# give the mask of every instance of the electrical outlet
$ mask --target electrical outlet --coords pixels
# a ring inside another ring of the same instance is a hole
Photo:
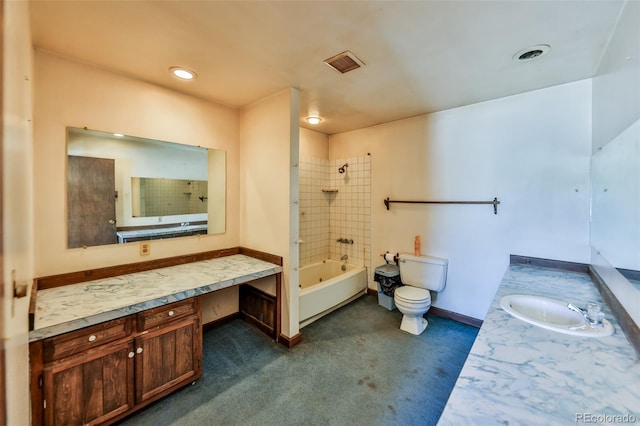
[[[150,242],[141,242],[140,245],[140,256],[145,256],[150,254]]]

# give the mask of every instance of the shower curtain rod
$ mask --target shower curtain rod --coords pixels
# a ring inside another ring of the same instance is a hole
[[[497,214],[497,205],[501,203],[498,201],[497,197],[492,200],[494,201],[426,201],[404,200],[390,200],[388,196],[384,201],[387,210],[390,210],[390,203],[398,203],[421,204],[492,204],[494,208],[494,214]]]

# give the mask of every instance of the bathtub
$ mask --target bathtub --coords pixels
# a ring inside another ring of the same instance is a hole
[[[320,262],[300,268],[299,275],[300,290],[299,297],[299,313],[300,329],[325,315],[365,294],[367,287],[367,275],[366,268],[346,263],[346,271],[342,271],[343,262],[331,260],[325,260]]]

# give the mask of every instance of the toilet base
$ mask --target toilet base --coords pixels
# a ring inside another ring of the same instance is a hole
[[[400,329],[414,335],[420,335],[426,328],[428,324],[428,321],[420,315],[420,316],[404,314],[402,320],[401,324]]]

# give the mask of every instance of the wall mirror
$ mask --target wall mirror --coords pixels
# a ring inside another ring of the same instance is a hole
[[[636,123],[616,138],[593,154],[591,164],[592,195],[591,230],[591,243],[595,250],[640,290],[640,239],[640,124]]]
[[[131,186],[132,212],[133,217],[147,217],[177,215],[207,213],[208,193],[208,184],[207,180],[178,179],[131,177]]]
[[[84,247],[157,239],[173,238],[205,234],[223,233],[225,229],[226,195],[226,151],[134,137],[81,128],[67,127],[67,248]]]

